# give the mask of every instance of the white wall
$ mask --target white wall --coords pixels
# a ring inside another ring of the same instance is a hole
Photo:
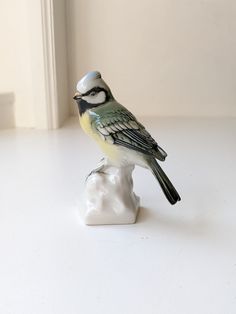
[[[0,0],[0,36],[1,40],[0,57],[0,94],[13,93],[14,95],[15,122],[17,127],[26,127],[47,128],[60,126],[69,114],[69,109],[67,91],[67,63],[66,40],[66,13],[65,0],[20,0]],[[49,91],[51,80],[56,87],[52,91],[56,96],[52,99],[50,98]],[[56,122],[52,126],[52,109],[57,106],[58,101],[58,108],[56,108]],[[55,62],[55,76],[53,72],[52,67],[48,66],[47,62]],[[49,13],[51,6],[54,13],[52,19]],[[50,38],[55,34],[55,42]],[[52,59],[45,59],[48,55],[52,56]],[[55,46],[55,55],[52,48]],[[55,102],[55,106],[53,107],[53,102]],[[44,11],[45,15],[41,15]]]
[[[29,27],[28,22],[28,15],[27,0],[0,0],[0,36],[1,40],[0,59],[0,93],[13,92],[15,100],[15,120],[17,126],[25,126],[32,127],[34,124],[34,120],[32,104],[33,95],[32,91],[30,53]]]
[[[181,0],[177,1],[169,0],[138,0],[134,1],[120,0],[69,0],[67,4],[69,65],[69,74],[70,98],[74,93],[77,80],[87,71],[96,69],[101,71],[105,79],[110,85],[116,98],[138,115],[204,115],[236,115],[236,6],[236,0]]]

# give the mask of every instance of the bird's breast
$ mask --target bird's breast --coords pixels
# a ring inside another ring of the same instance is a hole
[[[90,115],[87,112],[83,113],[80,117],[79,115],[80,124],[82,128],[85,133],[91,136],[93,135],[93,131],[91,125],[91,120]]]
[[[91,117],[89,113],[90,112],[85,112],[84,114],[80,116],[80,124],[84,132],[95,140],[105,154],[107,156],[112,160],[120,159],[119,152],[119,148],[114,145],[109,143],[100,135],[99,134],[97,130],[97,132],[92,128],[91,123]]]

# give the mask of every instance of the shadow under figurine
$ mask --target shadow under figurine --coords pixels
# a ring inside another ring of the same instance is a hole
[[[96,141],[104,153],[106,157],[102,159],[97,168],[93,170],[87,178],[86,185],[86,198],[83,218],[85,223],[90,225],[101,224],[116,224],[135,223],[139,205],[139,198],[133,193],[132,171],[136,165],[149,169],[157,179],[166,197],[171,204],[174,204],[181,199],[178,193],[156,160],[164,161],[167,156],[166,152],[161,148],[146,130],[144,126],[136,120],[133,114],[115,100],[110,89],[103,80],[100,73],[95,70],[86,74],[77,84],[77,92],[74,97],[78,105],[81,128]]]

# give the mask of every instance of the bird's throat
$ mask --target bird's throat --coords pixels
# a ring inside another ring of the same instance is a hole
[[[82,99],[81,99],[77,101],[77,103],[79,111],[79,115],[81,116],[89,109],[91,109],[97,106],[97,105],[87,103],[87,102]]]

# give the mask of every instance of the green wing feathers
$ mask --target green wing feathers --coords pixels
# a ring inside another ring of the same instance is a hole
[[[147,155],[150,155],[160,160],[160,161],[164,161],[167,155],[165,151],[162,149],[145,129],[143,125],[137,121],[135,117],[125,108],[121,105],[117,103],[109,103],[105,105],[95,108],[93,111],[92,127],[99,133],[102,139],[116,145],[120,145]]]

